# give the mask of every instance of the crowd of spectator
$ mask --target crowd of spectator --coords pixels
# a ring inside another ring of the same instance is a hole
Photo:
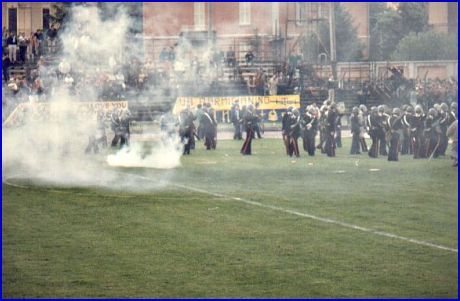
[[[294,94],[309,95],[314,93],[314,88],[327,91],[331,86],[331,81],[319,79],[311,65],[303,64],[300,56],[291,56],[287,62],[280,65],[274,64],[267,68],[262,59],[258,58],[258,53],[250,48],[239,61],[232,46],[225,51],[214,47],[204,54],[194,51],[192,47],[178,43],[172,46],[163,48],[155,61],[151,60],[142,61],[138,56],[132,56],[122,61],[113,58],[106,68],[94,68],[94,70],[78,70],[74,68],[63,68],[62,64],[51,65],[42,57],[46,54],[54,55],[60,49],[58,27],[53,26],[45,32],[38,30],[27,37],[24,33],[17,34],[3,29],[2,35],[3,63],[3,94],[8,99],[18,102],[41,99],[46,101],[54,92],[54,87],[66,87],[71,94],[86,101],[98,101],[131,99],[139,95],[169,97],[173,99],[176,95],[199,96],[258,95],[277,95]],[[440,80],[408,80],[400,73],[395,72],[384,82],[393,104],[412,103],[420,103],[430,107],[433,103],[445,101],[449,103],[458,98],[458,84],[454,79]],[[371,96],[373,88],[377,83],[367,82],[352,89],[360,103],[366,103]],[[9,68],[22,65],[28,65],[26,75],[15,75],[10,78]],[[88,96],[90,89],[95,93]]]

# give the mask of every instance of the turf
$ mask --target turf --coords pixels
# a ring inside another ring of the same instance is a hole
[[[38,186],[23,188],[2,184],[2,251],[2,294],[3,298],[32,297],[320,297],[458,297],[458,253],[373,234],[248,204],[232,199],[180,188],[176,184],[284,208],[458,249],[457,169],[451,167],[449,158],[414,160],[404,155],[399,162],[388,162],[385,158],[371,159],[366,155],[348,155],[350,141],[346,138],[335,159],[320,154],[293,159],[285,156],[281,140],[263,139],[253,142],[254,155],[245,157],[239,155],[240,141],[219,141],[218,151],[205,151],[200,143],[191,156],[182,157],[182,165],[173,172],[141,169],[116,169],[131,177],[136,173],[146,178],[139,179],[139,187],[166,175],[171,184],[155,191],[140,193],[111,191],[93,188],[53,188]]]

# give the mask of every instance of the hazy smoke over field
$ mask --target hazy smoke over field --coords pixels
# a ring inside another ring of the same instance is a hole
[[[117,188],[119,177],[108,164],[119,166],[142,167],[167,169],[180,166],[181,147],[175,138],[167,140],[145,152],[140,145],[132,142],[129,149],[123,149],[103,159],[99,156],[84,153],[90,135],[96,133],[96,114],[81,111],[81,102],[96,101],[101,88],[97,78],[101,74],[115,75],[122,59],[122,51],[129,51],[126,35],[130,27],[130,20],[125,12],[121,11],[107,20],[102,20],[96,6],[76,6],[72,8],[70,23],[60,33],[64,49],[59,60],[69,72],[80,80],[79,94],[72,93],[66,83],[55,75],[54,69],[45,66],[41,68],[40,74],[51,74],[49,87],[53,90],[46,99],[28,104],[20,109],[22,118],[21,125],[7,128],[2,127],[2,169],[4,178],[19,173],[25,177],[34,178],[69,186],[98,185]],[[109,145],[113,135],[110,127],[106,129]],[[48,103],[45,107],[41,101]],[[111,112],[105,112],[108,116]]]

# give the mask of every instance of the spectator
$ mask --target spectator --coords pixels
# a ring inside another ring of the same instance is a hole
[[[19,53],[19,60],[23,65],[26,61],[26,57],[27,47],[28,42],[25,36],[25,33],[23,32],[19,35],[18,39]]]
[[[9,33],[6,27],[3,27],[2,32],[2,54],[6,51],[7,45],[7,41],[9,34]]]
[[[16,55],[18,41],[17,40],[16,34],[13,32],[12,31],[7,40],[8,50],[9,54],[9,58],[12,64],[15,64],[17,60],[17,53]]]
[[[255,80],[256,92],[257,95],[265,95],[266,76],[265,71],[261,68],[257,71]]]
[[[55,53],[56,49],[57,27],[56,29],[56,26],[53,24],[49,30],[47,31],[48,41],[48,51],[51,53]]]
[[[246,64],[247,65],[251,64],[252,66],[254,58],[254,55],[252,51],[253,50],[249,50],[246,54],[245,56]]]
[[[11,64],[11,62],[8,55],[6,54],[4,54],[2,58],[2,69],[3,77],[6,83],[7,82],[9,81],[9,74],[8,70]]]
[[[231,46],[228,52],[227,50],[226,57],[227,66],[232,67],[234,67],[236,64],[236,59],[235,52]]]
[[[279,77],[277,73],[274,73],[272,77],[270,79],[268,85],[269,83],[269,94],[272,95],[277,95],[278,84],[279,82]]]

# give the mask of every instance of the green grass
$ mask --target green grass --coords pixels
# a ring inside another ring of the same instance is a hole
[[[179,188],[173,185],[145,193],[120,192],[91,188],[53,188],[41,186],[22,188],[2,184],[3,251],[2,274],[3,297],[445,297],[458,298],[458,257],[456,253],[380,236],[211,195]],[[402,156],[400,162],[388,162],[385,158],[369,159],[367,155],[349,156],[349,139],[334,159],[320,154],[311,158],[302,153],[301,159],[292,159],[285,156],[281,140],[254,140],[254,156],[244,157],[239,154],[240,141],[219,141],[217,151],[205,151],[200,143],[193,155],[182,158],[182,165],[173,172],[143,169],[117,169],[122,172],[140,174],[153,180],[166,175],[171,182],[293,210],[458,249],[457,184],[457,169],[450,167],[450,159],[417,160]],[[139,186],[148,186],[150,181],[138,179]]]

